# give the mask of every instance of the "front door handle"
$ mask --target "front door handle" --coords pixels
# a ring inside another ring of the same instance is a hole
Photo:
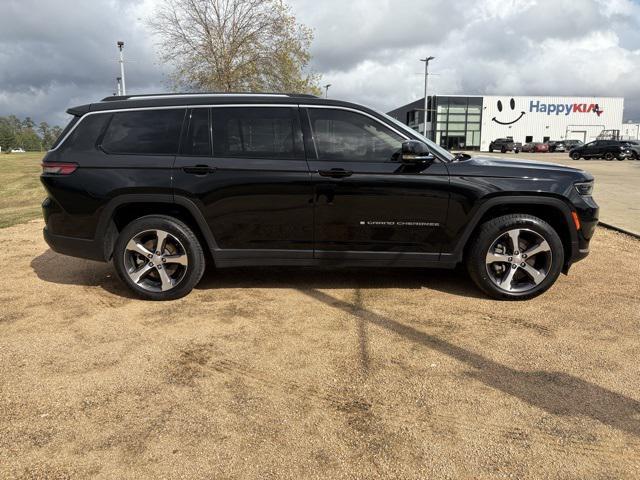
[[[215,167],[211,167],[207,165],[196,165],[194,166],[188,166],[181,168],[185,173],[199,175],[206,175],[215,172],[216,168]]]
[[[329,170],[318,170],[318,174],[325,177],[338,178],[343,178],[351,176],[354,172],[340,168],[333,168]]]

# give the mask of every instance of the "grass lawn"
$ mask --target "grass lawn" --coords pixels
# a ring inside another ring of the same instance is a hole
[[[45,152],[28,152],[30,153],[12,154],[0,153],[0,229],[41,217],[41,210],[40,206],[45,196],[45,192],[39,180],[41,169],[40,164]]]

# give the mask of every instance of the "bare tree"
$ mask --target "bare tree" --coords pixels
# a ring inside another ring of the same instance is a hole
[[[276,91],[319,94],[319,76],[309,71],[310,54],[309,49],[313,36],[312,31],[307,27],[298,23],[287,5],[281,0],[164,0],[153,18],[149,23],[159,37],[160,57],[174,66],[172,77],[174,87],[192,90],[235,91]]]

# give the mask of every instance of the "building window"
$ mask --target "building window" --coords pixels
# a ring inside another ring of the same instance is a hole
[[[525,143],[531,143],[533,140],[533,136],[529,136],[531,135],[525,137]]]
[[[543,139],[543,143],[547,143],[550,139],[550,137],[548,136],[544,136]]]

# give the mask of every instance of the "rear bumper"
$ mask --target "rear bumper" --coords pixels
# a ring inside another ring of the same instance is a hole
[[[102,245],[97,244],[94,240],[83,239],[79,238],[51,234],[46,226],[43,230],[44,239],[52,250],[58,253],[70,256],[105,262]]]

